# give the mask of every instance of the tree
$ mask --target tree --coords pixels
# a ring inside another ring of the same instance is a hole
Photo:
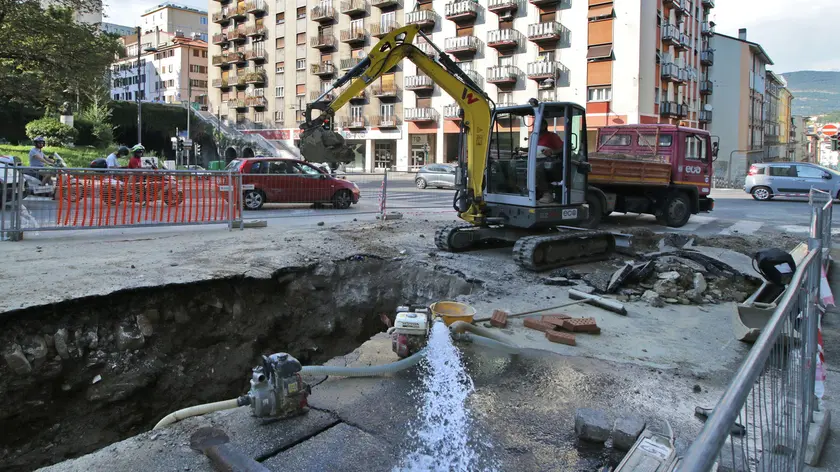
[[[56,107],[61,103],[77,96],[82,97],[92,88],[102,84],[106,79],[109,66],[121,48],[118,42],[108,35],[100,34],[96,26],[76,23],[70,6],[78,11],[88,11],[102,0],[54,0],[60,7],[42,8],[39,0],[0,0],[0,100],[36,106],[40,108]]]

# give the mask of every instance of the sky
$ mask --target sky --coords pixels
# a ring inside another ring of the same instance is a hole
[[[840,55],[827,54],[828,46],[834,42],[836,8],[832,4],[835,0],[715,0],[715,7],[712,11],[712,19],[717,24],[716,32],[737,37],[739,28],[747,28],[747,39],[762,45],[775,64],[772,69],[779,73],[801,70],[840,70]],[[136,26],[140,16],[146,9],[161,4],[164,0],[106,0],[106,21],[128,26]],[[180,0],[175,3],[208,10],[209,0]]]

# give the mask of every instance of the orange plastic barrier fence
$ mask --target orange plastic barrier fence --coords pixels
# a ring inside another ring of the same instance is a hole
[[[241,218],[241,182],[237,175],[209,173],[197,174],[156,171],[116,172],[62,172],[58,174],[55,200],[57,200],[56,225],[67,227],[94,227],[218,223],[228,222]]]

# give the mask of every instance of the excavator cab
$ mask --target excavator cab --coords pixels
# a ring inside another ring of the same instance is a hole
[[[576,104],[557,102],[539,102],[532,100],[526,105],[496,108],[493,117],[486,171],[484,196],[488,221],[501,223],[520,228],[540,228],[577,223],[588,218],[588,209],[585,205],[588,173],[585,110]]]

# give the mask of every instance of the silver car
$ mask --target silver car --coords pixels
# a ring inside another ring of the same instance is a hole
[[[456,166],[447,164],[430,164],[419,169],[415,177],[415,184],[417,188],[424,189],[428,187],[445,188],[455,188]]]
[[[775,163],[761,163],[752,165],[745,180],[744,190],[752,195],[755,200],[766,201],[776,197],[807,197],[809,192],[813,188],[827,192],[835,198],[840,197],[840,173],[824,167],[808,163],[779,162]]]

